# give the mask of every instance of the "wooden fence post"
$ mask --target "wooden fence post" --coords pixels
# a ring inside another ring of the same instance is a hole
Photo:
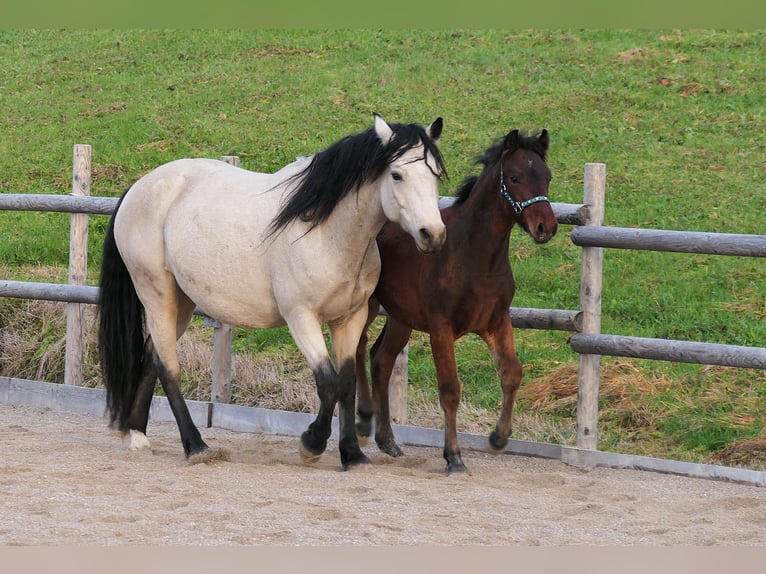
[[[214,342],[212,362],[212,377],[211,402],[230,403],[231,399],[232,350],[232,339],[233,333],[232,326],[213,319],[212,323],[214,330]],[[235,166],[239,166],[239,158],[235,156],[221,156],[221,160]]]
[[[64,384],[81,386],[83,379],[84,337],[85,324],[84,315],[85,305],[81,303],[67,303],[66,312],[66,343]],[[88,214],[74,212],[71,216],[70,231],[70,247],[68,281],[70,285],[85,286],[87,277]],[[72,192],[73,196],[89,196],[91,181],[91,145],[78,144],[74,146]]]
[[[597,434],[600,364],[600,355],[583,354],[579,355],[576,444],[578,448],[597,450],[598,440]],[[582,251],[581,270],[580,305],[582,316],[582,333],[599,334],[601,327],[601,309],[603,254],[603,247],[584,247]],[[606,166],[602,163],[586,163],[584,175],[584,202],[588,207],[586,226],[603,226],[604,219]]]

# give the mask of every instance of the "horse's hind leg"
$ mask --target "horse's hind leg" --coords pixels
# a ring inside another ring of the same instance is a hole
[[[503,452],[512,430],[512,414],[516,394],[521,382],[522,374],[522,366],[515,352],[514,346],[513,331],[510,319],[506,316],[498,329],[481,334],[491,353],[500,373],[502,393],[503,394],[501,412],[494,431],[489,435],[489,442],[490,450],[496,453]]]
[[[144,367],[134,400],[125,424],[130,434],[129,450],[136,450],[150,448],[150,443],[146,437],[150,406],[158,376],[157,365],[157,359],[152,342],[151,337],[148,337],[144,347]]]
[[[146,305],[147,326],[152,338],[154,347],[154,366],[178,426],[186,458],[199,454],[208,449],[192,419],[181,390],[180,381],[180,367],[177,356],[176,342],[188,325],[193,311],[193,305],[183,293],[176,292],[175,305],[169,306],[156,305],[152,307]]]
[[[391,424],[389,401],[389,389],[390,379],[397,357],[409,340],[411,329],[389,317],[382,332],[371,349],[371,375],[373,383],[373,401],[375,408],[375,440],[381,451],[394,457],[403,456],[401,448],[396,444]]]
[[[368,314],[365,327],[361,334],[357,348],[355,362],[357,397],[357,413],[356,432],[361,445],[366,444],[372,432],[372,423],[374,406],[366,371],[366,361],[369,327],[376,318],[379,306],[378,302],[373,297],[368,304]]]

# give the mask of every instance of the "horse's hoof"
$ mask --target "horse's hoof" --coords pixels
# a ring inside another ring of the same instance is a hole
[[[365,436],[361,435],[357,435],[358,442],[360,446],[360,447],[364,447],[368,445],[370,440],[370,436],[369,435]]]
[[[371,463],[370,459],[365,455],[361,452],[361,456],[357,456],[351,457],[347,460],[343,461],[342,466],[344,471],[363,468],[368,468]]]
[[[315,453],[306,448],[301,441],[299,448],[299,453],[301,457],[303,463],[308,465],[315,464],[321,457],[321,453]]]
[[[299,451],[302,461],[306,464],[313,464],[317,462],[325,450],[326,448],[326,441],[322,441],[318,444],[314,445],[313,434],[308,430],[301,435]]]
[[[488,440],[489,452],[492,454],[500,454],[504,453],[508,442],[508,437],[502,438],[495,430],[489,435]]]
[[[209,463],[221,461],[230,461],[230,454],[228,450],[224,448],[206,448],[199,452],[192,454],[187,457],[187,461],[189,465],[204,463]]]
[[[130,442],[128,448],[130,451],[145,450],[143,449],[150,450],[151,446],[150,442],[144,433],[140,431],[133,429],[129,429]]]

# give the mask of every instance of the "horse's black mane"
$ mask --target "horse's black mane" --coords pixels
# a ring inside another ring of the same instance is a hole
[[[429,153],[435,160],[439,169],[433,173],[438,176],[447,172],[438,146],[426,133],[425,128],[417,124],[389,124],[394,133],[390,142],[384,146],[373,127],[361,133],[347,136],[314,155],[309,165],[290,179],[301,180],[271,224],[270,230],[273,234],[298,217],[311,223],[311,228],[323,223],[330,215],[335,207],[348,193],[357,191],[365,183],[374,181],[380,177],[392,161],[400,157],[410,149],[422,143],[424,147],[424,159]]]
[[[497,161],[505,150],[505,139],[507,135],[499,138],[482,154],[475,159],[475,163],[483,165],[485,169],[490,165]],[[517,142],[517,148],[529,150],[539,154],[544,161],[548,160],[546,150],[541,144],[538,138],[540,133],[529,135],[520,133]],[[477,175],[472,175],[465,178],[458,187],[454,194],[456,198],[454,204],[459,204],[466,201],[479,178]]]

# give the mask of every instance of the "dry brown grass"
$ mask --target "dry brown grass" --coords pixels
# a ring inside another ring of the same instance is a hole
[[[671,380],[642,367],[635,360],[604,358],[601,370],[599,427],[609,426],[618,437],[609,450],[675,458],[672,445],[655,431],[661,419],[681,410],[693,409],[693,401],[716,404],[737,399],[737,408],[721,411],[714,422],[722,428],[747,428],[760,414],[759,389],[737,386],[730,368],[704,367],[701,373],[711,382],[702,394],[684,393],[684,382]],[[0,375],[54,382],[64,381],[65,303],[0,299]],[[313,376],[298,353],[290,358],[266,353],[232,355],[232,402],[242,405],[301,412],[318,412],[318,401]],[[575,409],[577,401],[577,365],[575,361],[560,365],[546,375],[524,380],[518,393],[514,419],[513,438],[572,445],[575,440]],[[182,365],[184,394],[189,399],[208,401],[211,395],[212,330],[196,319],[179,343],[179,359]],[[766,436],[733,442],[709,460],[721,464],[763,467],[766,462]],[[408,425],[443,429],[443,412],[434,396],[411,385],[408,397]],[[458,411],[458,429],[463,432],[488,434],[494,427],[499,412],[472,406],[463,400]],[[96,347],[95,308],[88,306],[86,316],[84,386],[102,387]],[[671,390],[674,402],[666,404],[661,395]],[[766,380],[763,372],[754,385]]]

